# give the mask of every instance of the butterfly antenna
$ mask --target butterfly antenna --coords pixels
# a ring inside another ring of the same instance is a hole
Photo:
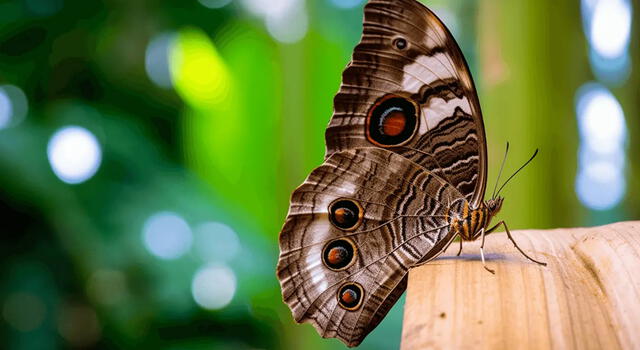
[[[494,199],[496,194],[496,190],[498,186],[499,181],[504,167],[509,149],[509,142],[507,142],[506,145],[506,150],[504,156],[503,161],[500,168],[499,172],[494,188],[492,196],[492,199]]]
[[[497,192],[497,194],[498,196],[500,192],[511,179],[524,168],[536,157],[538,153],[538,149],[536,149],[534,153],[529,160],[522,165],[518,170],[511,175],[499,189]]]

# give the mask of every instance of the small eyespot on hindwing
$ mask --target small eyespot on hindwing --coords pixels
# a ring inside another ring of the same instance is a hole
[[[353,231],[361,224],[363,217],[363,210],[360,204],[350,199],[338,199],[330,204],[329,209],[329,218],[332,224],[338,228],[345,231]]]
[[[362,304],[364,293],[362,286],[360,284],[353,282],[348,282],[340,287],[338,290],[338,302],[341,307],[347,310],[352,311],[359,309]]]

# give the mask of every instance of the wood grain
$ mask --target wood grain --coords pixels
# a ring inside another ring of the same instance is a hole
[[[455,257],[458,247],[457,241],[440,258],[410,271],[405,309],[401,349],[640,349],[640,221],[618,223],[594,228],[512,231],[514,237],[524,251],[548,263],[548,267],[542,267],[528,261],[517,252],[504,233],[488,235],[485,250],[489,255],[488,266],[497,270],[494,276],[483,269],[479,255],[479,242],[465,243],[461,257]]]

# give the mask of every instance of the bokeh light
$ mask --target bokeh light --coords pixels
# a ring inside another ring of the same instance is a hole
[[[272,37],[280,42],[290,44],[298,41],[305,37],[308,29],[308,16],[304,0],[243,0],[242,2],[246,9],[255,15],[264,19],[268,30]]]
[[[284,12],[276,13],[266,16],[266,22],[267,28],[272,37],[283,43],[296,43],[305,37],[308,29],[308,18],[306,10],[304,6],[304,2],[296,2]]]
[[[585,34],[589,42],[589,57],[592,68],[596,76],[600,81],[612,85],[619,85],[628,79],[631,69],[631,62],[629,50],[632,22],[632,10],[630,0],[582,0],[582,11]]]
[[[0,129],[7,127],[11,121],[11,117],[13,113],[13,109],[11,101],[6,93],[0,88]]]
[[[100,145],[94,135],[85,128],[77,126],[68,126],[57,131],[51,138],[48,144],[47,153],[50,164],[55,174],[63,181],[70,184],[78,184],[86,181],[92,177],[97,171],[100,166],[102,158],[102,153]]]
[[[582,165],[582,169],[579,172],[576,181],[576,191],[581,202],[587,207],[594,210],[607,210],[612,208],[620,202],[624,195],[626,187],[626,183],[622,171],[614,162],[608,161],[599,161]]]
[[[0,129],[15,125],[22,121],[26,116],[28,109],[28,104],[26,96],[21,89],[13,85],[0,85]]]
[[[191,287],[193,297],[197,304],[203,308],[211,310],[220,309],[228,305],[232,300],[236,291],[236,277],[233,271],[227,267],[211,265],[204,267],[197,271],[193,278]]]
[[[263,16],[280,15],[287,12],[292,7],[297,3],[301,2],[303,0],[242,0],[242,3],[247,10],[255,15],[259,16]]]
[[[172,212],[159,212],[148,218],[144,225],[143,232],[143,242],[147,250],[155,256],[161,259],[170,260],[179,258],[189,251],[191,247],[193,238],[191,229],[185,220],[177,214]]]
[[[614,95],[601,83],[586,83],[577,91],[576,112],[581,143],[579,148],[578,169],[575,186],[576,193],[583,205],[592,210],[610,210],[621,202],[626,193],[625,166],[625,148],[627,137],[627,130],[624,112],[622,107]],[[619,86],[627,80],[631,71],[631,61],[628,53],[632,20],[631,5],[628,0],[582,0],[582,14],[585,31],[589,44],[589,57],[592,68],[599,81],[610,86]]]
[[[237,235],[232,228],[224,224],[216,222],[208,222],[197,226],[195,230],[195,240],[196,244],[195,248],[202,259],[208,261],[216,261],[225,262],[234,258],[240,250],[240,242]]]
[[[604,86],[594,83],[589,83],[581,87],[577,94],[576,105],[576,112],[581,143],[579,155],[579,168],[576,180],[576,190],[579,200],[587,207],[594,210],[607,210],[612,208],[620,202],[624,196],[626,185],[623,173],[625,168],[624,149],[627,134],[624,114],[621,106],[614,96]]]
[[[172,48],[170,56],[170,64],[171,76],[178,94],[188,103],[195,108],[206,109],[215,108],[229,97],[231,90],[231,78],[227,67],[215,46],[204,32],[198,29],[189,28],[180,31]]]
[[[595,5],[591,19],[590,33],[589,38],[591,44],[598,54],[609,59],[613,59],[622,56],[625,52],[628,46],[631,28],[631,6],[628,0],[598,0]]]
[[[578,92],[578,96],[576,110],[580,135],[592,152],[603,154],[609,154],[614,153],[617,149],[622,147],[626,136],[626,129],[624,115],[622,108],[617,100],[607,89],[600,85],[594,84],[588,84]]]
[[[147,74],[152,81],[157,85],[164,88],[172,88],[172,80],[169,60],[171,51],[174,43],[175,37],[175,33],[163,33],[152,38],[147,47],[145,54],[145,67]]]

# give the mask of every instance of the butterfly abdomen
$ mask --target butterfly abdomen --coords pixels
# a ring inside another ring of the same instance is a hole
[[[465,201],[457,211],[457,215],[453,215],[450,224],[450,230],[453,232],[458,234],[464,240],[471,241],[475,240],[480,236],[480,232],[482,228],[486,227],[487,222],[490,218],[488,209],[484,205],[477,209],[470,209],[468,202]]]

